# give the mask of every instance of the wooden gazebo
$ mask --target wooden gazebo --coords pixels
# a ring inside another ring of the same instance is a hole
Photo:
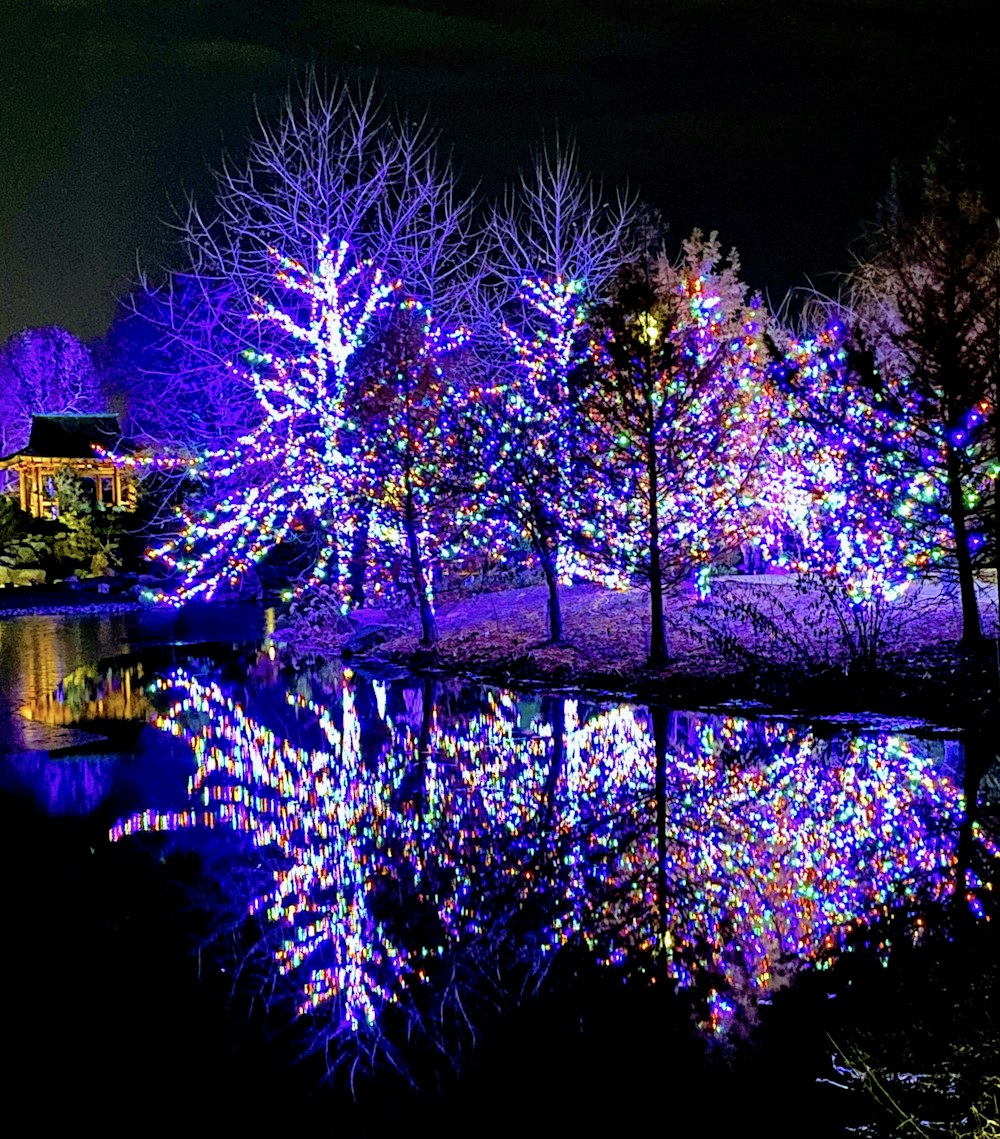
[[[55,478],[61,470],[68,468],[80,478],[93,484],[95,502],[107,506],[123,506],[134,509],[134,491],[112,461],[98,456],[93,449],[95,444],[111,449],[120,443],[121,433],[117,416],[112,414],[84,415],[33,415],[30,436],[26,448],[0,459],[0,468],[15,471],[19,477],[20,503],[22,510],[40,518],[56,518],[60,512]]]

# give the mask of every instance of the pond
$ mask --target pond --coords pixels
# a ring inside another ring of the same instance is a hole
[[[534,1120],[614,1120],[633,1097],[632,1120],[656,1086],[678,1112],[700,1120],[713,1085],[704,1061],[751,1037],[773,1000],[801,973],[825,969],[853,936],[890,912],[904,915],[911,936],[953,891],[964,815],[962,741],[925,725],[815,721],[730,709],[670,709],[578,692],[509,691],[461,680],[355,670],[338,663],[296,673],[280,668],[270,638],[274,614],[242,608],[100,617],[28,616],[0,623],[0,776],[8,921],[3,960],[16,993],[9,1022],[24,1045],[15,1086],[41,1100],[55,1078],[66,1103],[135,1108],[206,1081],[221,1095],[218,1118],[251,1117],[294,1098],[301,1119],[309,1105],[335,1104],[343,1117],[416,1119],[429,1104],[467,1110],[491,1096],[531,1105]]]

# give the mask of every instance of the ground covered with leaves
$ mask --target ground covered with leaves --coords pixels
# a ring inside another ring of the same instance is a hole
[[[980,593],[983,628],[991,639],[980,653],[963,652],[957,593],[943,584],[915,586],[904,599],[858,614],[839,594],[780,575],[753,578],[734,575],[718,578],[705,597],[688,585],[669,594],[666,607],[668,661],[662,667],[648,668],[649,604],[645,589],[614,591],[587,584],[564,590],[565,640],[553,645],[547,637],[546,591],[542,584],[442,597],[438,605],[439,642],[422,646],[415,615],[407,609],[361,609],[343,619],[331,600],[320,594],[294,606],[276,636],[292,661],[323,655],[381,659],[415,668],[471,675],[508,683],[538,683],[622,693],[671,702],[721,703],[742,699],[822,711],[875,710],[962,722],[999,698],[996,657],[996,588],[984,580]]]

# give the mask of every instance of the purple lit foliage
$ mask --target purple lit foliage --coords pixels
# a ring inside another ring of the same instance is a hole
[[[114,400],[122,406],[123,435],[143,447],[162,453],[165,447],[187,455],[234,444],[237,438],[255,426],[260,409],[245,371],[230,366],[244,345],[245,328],[238,337],[227,332],[221,315],[241,302],[232,283],[191,274],[172,277],[169,288],[140,290],[125,300],[109,332],[97,348]]]
[[[89,349],[68,331],[55,327],[27,329],[12,336],[0,348],[0,456],[22,449],[28,442],[33,414],[78,414],[103,412],[107,409],[107,401]]]

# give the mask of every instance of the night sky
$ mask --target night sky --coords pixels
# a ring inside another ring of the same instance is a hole
[[[525,163],[544,130],[576,135],[584,166],[613,184],[625,181],[665,215],[676,247],[695,224],[740,249],[745,278],[777,304],[793,285],[835,289],[834,273],[850,265],[850,247],[888,186],[892,160],[918,158],[954,116],[990,154],[996,145],[997,52],[985,5],[964,0],[849,0],[745,3],[740,0],[367,0],[3,0],[0,131],[6,163],[0,202],[0,340],[23,327],[59,324],[88,339],[105,331],[117,292],[128,289],[139,263],[149,271],[178,254],[169,221],[172,201],[211,192],[207,168],[225,148],[238,153],[254,120],[254,98],[266,112],[305,64],[378,70],[384,86],[414,114],[428,113],[464,175],[492,194]]]

